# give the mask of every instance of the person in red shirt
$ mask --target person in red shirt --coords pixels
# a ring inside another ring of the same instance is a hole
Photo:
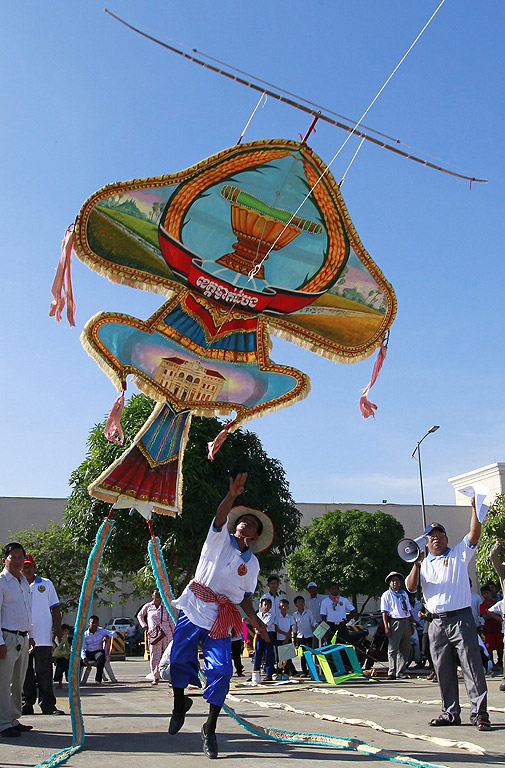
[[[500,665],[503,652],[503,634],[501,630],[501,623],[496,621],[495,618],[488,613],[488,609],[497,602],[492,596],[491,590],[488,585],[484,585],[481,589],[481,593],[483,600],[480,607],[480,614],[484,621],[483,629],[484,635],[484,642],[490,657],[495,667]],[[497,665],[494,664],[493,651],[496,651],[497,657]]]

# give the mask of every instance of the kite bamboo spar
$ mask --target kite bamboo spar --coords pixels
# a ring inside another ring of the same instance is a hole
[[[386,149],[406,158],[438,171],[473,182],[481,182],[486,183],[488,179],[481,179],[452,171],[409,153],[357,129],[357,125],[366,128],[359,121],[351,126],[336,120],[318,108],[312,108],[269,88],[254,83],[225,70],[203,61],[138,29],[107,9],[104,9],[106,13],[133,31],[161,46],[203,67],[243,85],[291,106],[304,112],[318,117],[322,120],[371,142],[382,148]],[[381,135],[379,131],[367,128],[371,132]],[[391,139],[397,143],[401,142],[397,139]],[[446,0],[442,0],[441,6]]]

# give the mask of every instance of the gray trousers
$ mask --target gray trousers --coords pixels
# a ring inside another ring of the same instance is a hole
[[[399,619],[389,618],[389,624],[391,631],[391,637],[388,638],[388,657],[389,667],[388,674],[393,675],[397,675],[405,671],[409,658],[411,646],[411,622],[407,619]]]
[[[18,719],[21,715],[22,707],[22,691],[28,660],[29,638],[20,636],[5,632],[3,636],[7,650],[6,658],[0,660],[0,732],[18,724]]]
[[[479,714],[488,720],[487,707],[487,686],[477,638],[476,627],[470,607],[452,616],[432,619],[429,628],[430,647],[434,669],[438,679],[442,700],[442,712],[450,720],[459,719],[461,711],[459,700],[459,690],[457,672],[457,654],[462,671],[465,685],[471,705],[470,719],[472,723]]]

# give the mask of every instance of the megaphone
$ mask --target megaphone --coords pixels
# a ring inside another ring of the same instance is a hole
[[[413,563],[418,559],[428,540],[427,536],[423,535],[415,539],[405,538],[400,541],[397,546],[397,552],[401,559],[406,562]]]

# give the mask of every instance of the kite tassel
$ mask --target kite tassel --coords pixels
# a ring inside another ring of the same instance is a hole
[[[225,426],[218,434],[214,440],[208,443],[208,460],[213,461],[215,456],[226,439],[228,435],[228,431],[235,425],[236,419],[226,422]]]
[[[53,298],[49,311],[49,316],[54,316],[57,322],[61,321],[63,308],[67,303],[67,319],[71,327],[75,326],[75,315],[76,309],[73,294],[71,275],[71,258],[75,243],[75,234],[73,223],[66,231],[62,244],[62,248],[60,258],[51,290]]]
[[[377,379],[383,364],[386,357],[389,338],[389,332],[384,338],[379,348],[379,350],[373,369],[371,379],[369,383],[362,393],[359,404],[362,415],[366,419],[371,416],[375,416],[375,412],[377,409],[377,405],[368,400],[367,396],[369,392],[374,385]]]
[[[124,433],[120,421],[124,407],[126,384],[123,382],[123,390],[114,403],[111,410],[104,430],[104,434],[107,440],[119,445],[123,445],[124,439]]]

